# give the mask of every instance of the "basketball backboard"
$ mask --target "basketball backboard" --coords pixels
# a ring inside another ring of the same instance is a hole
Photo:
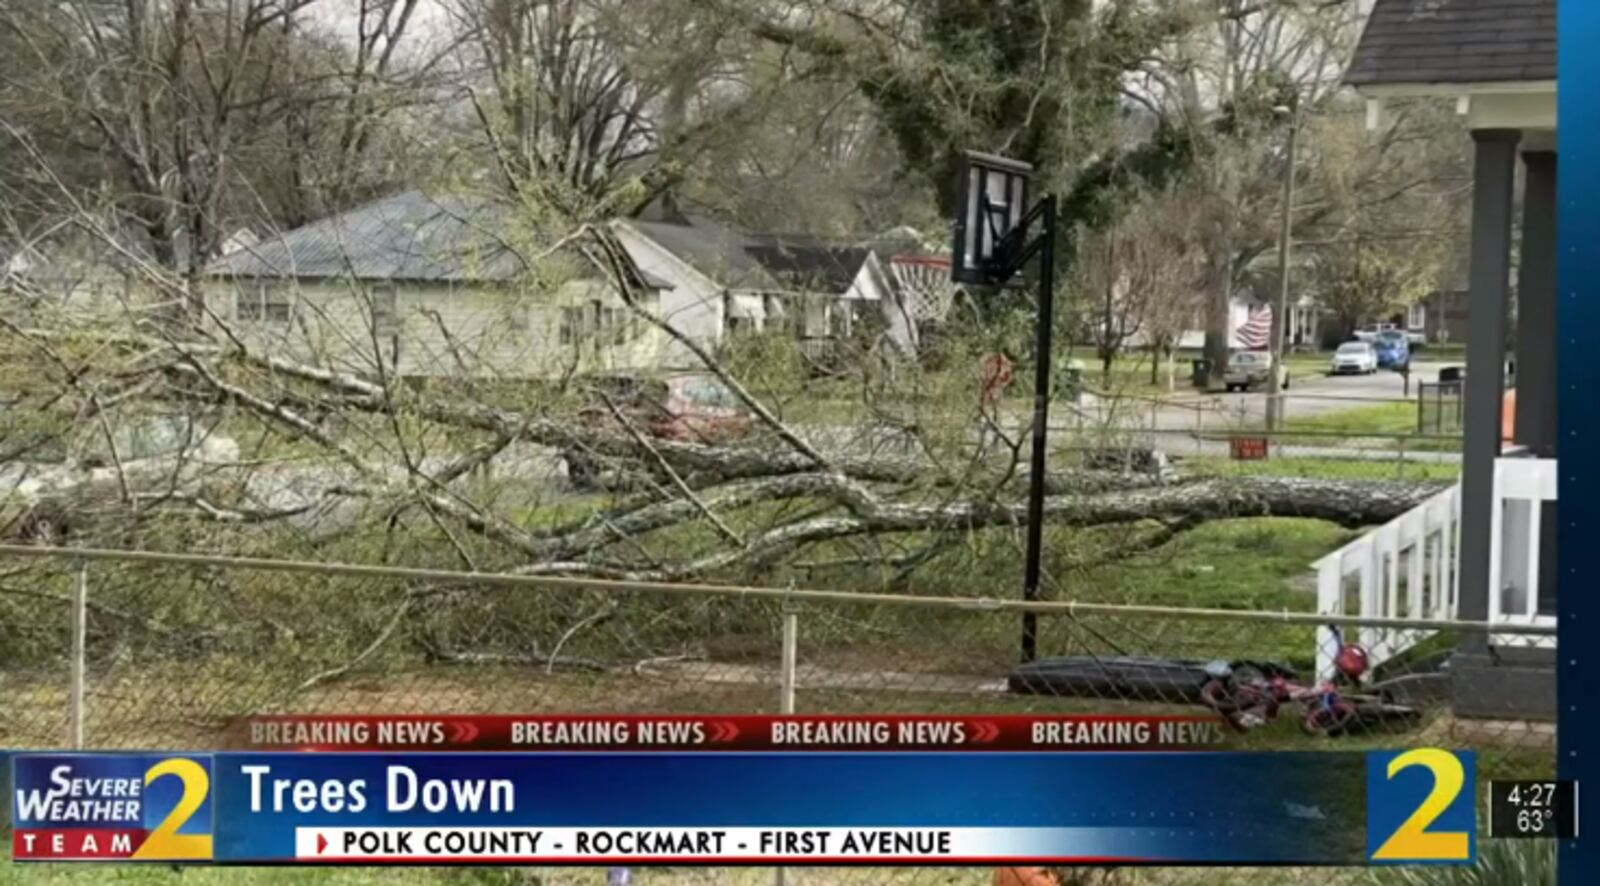
[[[951,277],[954,282],[990,285],[1005,284],[1016,271],[1005,272],[996,268],[996,252],[1006,234],[1018,226],[1028,211],[1028,186],[1034,170],[1029,164],[988,154],[966,152],[956,184],[956,206],[958,214],[954,226]]]

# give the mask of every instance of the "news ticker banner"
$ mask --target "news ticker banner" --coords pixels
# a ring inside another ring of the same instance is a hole
[[[1035,715],[731,715],[547,715],[521,716],[329,715],[285,715],[244,718],[227,729],[228,749],[317,751],[666,750],[726,751],[935,750],[992,751],[1061,750],[1189,750],[1221,747],[1228,736],[1217,716]]]
[[[1385,753],[954,752],[948,751],[353,753],[78,754],[24,753],[12,757],[13,856],[18,860],[135,860],[206,863],[511,863],[523,865],[783,864],[1264,864],[1468,863],[1476,859],[1475,761],[1471,753],[1421,749]]]

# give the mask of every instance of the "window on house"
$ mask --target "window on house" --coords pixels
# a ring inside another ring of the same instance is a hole
[[[239,290],[236,296],[236,315],[239,320],[285,323],[290,319],[292,297],[290,292],[278,284],[263,282],[258,282]]]
[[[633,336],[634,326],[630,323],[631,318],[630,313],[625,307],[606,308],[604,321],[605,327],[609,332],[610,339],[612,344],[622,344],[630,340]]]
[[[268,322],[287,323],[290,318],[291,306],[290,293],[276,286],[268,285],[263,288],[262,295],[262,319]]]
[[[572,307],[563,307],[560,312],[559,331],[559,343],[563,345],[570,345],[576,343],[581,334],[582,317],[580,309]]]
[[[374,333],[378,335],[394,335],[398,333],[397,293],[392,285],[374,285],[370,290],[371,316]]]
[[[1425,305],[1418,303],[1410,306],[1408,313],[1408,328],[1415,330],[1424,328],[1426,324],[1426,309]]]
[[[507,327],[513,331],[520,332],[526,332],[529,328],[530,321],[529,314],[529,306],[524,302],[519,301],[509,304],[506,313],[506,319]]]
[[[261,305],[259,288],[240,289],[236,294],[236,317],[242,321],[255,321],[261,319]]]

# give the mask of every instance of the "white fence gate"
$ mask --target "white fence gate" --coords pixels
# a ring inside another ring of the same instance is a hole
[[[1459,599],[1459,554],[1460,484],[1435,495],[1410,511],[1316,561],[1318,610],[1322,614],[1442,620],[1457,618]],[[1556,500],[1556,460],[1504,457],[1496,460],[1490,573],[1497,591],[1490,594],[1489,621],[1514,625],[1554,625],[1554,615],[1539,613],[1538,589],[1542,504]],[[1432,631],[1365,627],[1352,640],[1366,647],[1374,664],[1390,659],[1429,637]],[[1317,629],[1316,669],[1319,680],[1333,677],[1335,645],[1328,628]],[[1554,645],[1554,636],[1522,637],[1491,635],[1491,644]]]

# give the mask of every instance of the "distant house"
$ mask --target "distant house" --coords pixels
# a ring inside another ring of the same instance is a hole
[[[305,360],[368,374],[386,372],[401,376],[551,377],[575,371],[652,369],[662,364],[667,336],[628,308],[610,279],[575,250],[555,249],[520,220],[513,206],[484,198],[408,191],[278,235],[265,236],[222,257],[208,268],[208,302],[217,317],[248,343]],[[647,310],[659,311],[668,283],[630,267],[631,283]]]
[[[162,268],[151,253],[145,237],[129,221],[113,218],[103,219],[93,232],[74,225],[61,225],[19,247],[0,247],[0,293],[21,299],[27,310],[51,309],[78,317],[123,320],[130,315],[148,314],[176,306],[178,300],[172,287],[162,282],[177,282],[172,270]],[[222,256],[254,242],[255,234],[243,227],[222,241],[217,253]],[[178,262],[187,262],[187,237],[179,236],[176,243]]]
[[[1438,344],[1452,343],[1465,344],[1468,328],[1468,293],[1465,288],[1435,290],[1407,309],[1405,316],[1408,331],[1421,331],[1427,342]]]
[[[56,236],[44,242],[8,249],[0,248],[0,292],[23,299],[30,309],[50,308],[81,313],[100,312],[129,305],[134,291],[133,276],[110,250],[97,248],[88,238]]]
[[[907,275],[891,269],[894,257],[917,252],[916,245],[899,237],[855,243],[843,243],[815,238],[740,233],[709,218],[681,213],[670,202],[658,204],[640,218],[615,221],[611,228],[639,269],[670,284],[661,297],[663,317],[701,344],[714,345],[742,332],[779,328],[791,331],[810,355],[822,357],[836,342],[868,327],[879,331],[894,347],[910,353],[916,347],[918,315],[911,304]]]

